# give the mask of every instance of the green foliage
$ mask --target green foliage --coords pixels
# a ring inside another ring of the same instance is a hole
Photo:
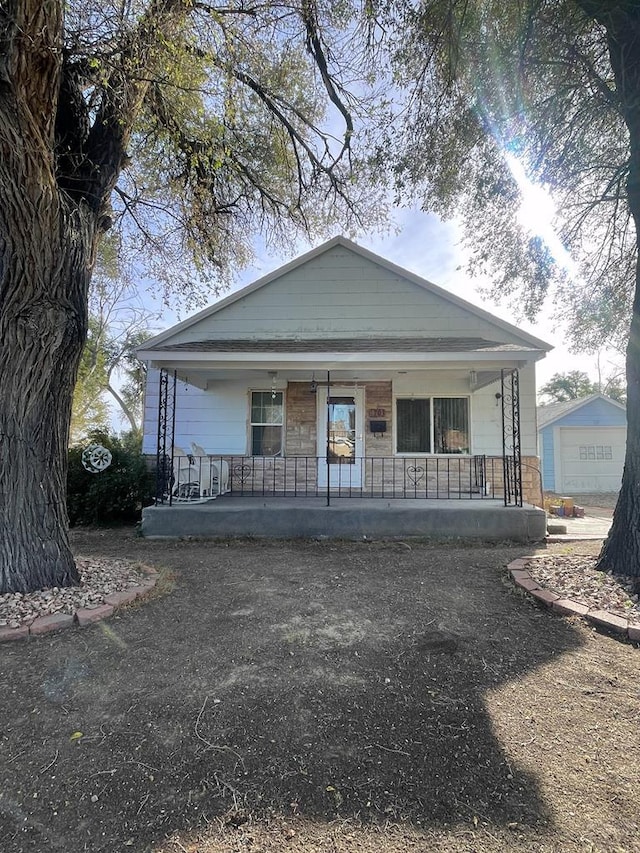
[[[70,448],[67,487],[67,501],[70,525],[95,525],[132,522],[139,520],[142,507],[152,503],[155,490],[155,477],[148,469],[145,459],[141,454],[139,438],[130,434],[118,438],[96,430],[89,436],[87,443],[94,442],[102,445],[111,451],[112,457],[111,465],[100,473],[88,473],[82,464],[82,453],[85,445]]]
[[[74,444],[80,441],[92,431],[98,430],[107,431],[109,420],[109,408],[103,396],[108,384],[108,376],[107,353],[102,345],[99,325],[96,318],[90,318],[87,340],[84,347],[79,368],[73,399],[70,433],[70,443]]]
[[[626,403],[627,395],[627,388],[623,376],[615,375],[609,378],[604,386],[602,393],[614,400],[621,403]]]
[[[626,402],[626,386],[621,375],[615,373],[607,378],[604,382],[592,382],[584,371],[573,370],[566,373],[555,373],[548,382],[539,389],[540,396],[547,398],[544,402],[564,402],[582,398],[595,394],[600,393],[622,403]]]
[[[121,137],[127,148],[118,153],[118,185],[110,195],[112,219],[145,277],[165,286],[165,297],[179,293],[183,306],[200,301],[226,286],[230,278],[251,259],[256,233],[268,245],[294,246],[299,236],[332,233],[338,220],[342,230],[380,218],[376,210],[377,192],[351,182],[359,162],[353,121],[375,109],[367,84],[364,43],[354,26],[357,10],[349,3],[261,4],[250,9],[235,3],[222,8],[206,3],[124,3],[116,13],[108,14],[109,0],[96,3],[71,0],[65,30],[66,82],[75,104],[85,101],[83,120],[65,133],[64,146],[71,154],[59,160],[63,182],[76,192],[87,162],[93,162],[91,144],[103,136]]]
[[[549,398],[549,402],[563,402],[586,397],[598,392],[598,388],[596,384],[591,382],[587,374],[581,371],[575,370],[563,374],[559,373],[554,374],[550,380],[540,388],[540,394],[545,397]]]
[[[115,402],[122,417],[131,431],[139,435],[142,427],[142,413],[146,366],[140,362],[135,353],[136,348],[152,335],[150,328],[159,318],[145,308],[132,280],[133,276],[123,261],[121,241],[117,235],[109,234],[100,247],[90,292],[88,334],[82,356],[73,402],[71,429],[71,445],[79,443],[93,430],[108,431],[110,417],[106,397],[108,393]]]
[[[419,200],[425,208],[462,222],[472,271],[490,277],[492,297],[509,301],[520,315],[531,317],[544,305],[554,305],[557,315],[569,323],[569,334],[576,349],[587,350],[624,340],[628,327],[635,276],[635,233],[627,202],[626,183],[629,167],[629,134],[625,126],[623,95],[614,78],[606,27],[585,4],[562,0],[558,3],[436,0],[416,6],[403,0],[382,0],[372,8],[395,24],[387,28],[387,42],[397,78],[409,94],[378,149],[373,168],[391,173],[399,200]],[[519,212],[526,188],[522,176],[549,191],[556,213],[552,223],[537,209],[538,223],[524,222]],[[616,4],[627,17],[630,38],[637,14],[632,5]],[[545,236],[546,250],[542,250],[536,235]],[[629,91],[629,103],[637,102],[638,93]]]

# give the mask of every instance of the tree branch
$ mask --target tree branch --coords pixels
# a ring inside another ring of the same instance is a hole
[[[339,95],[329,70],[327,60],[321,42],[317,20],[317,11],[314,0],[303,0],[301,11],[302,18],[307,34],[307,48],[320,72],[321,78],[330,100],[342,115],[344,120],[346,129],[344,134],[342,147],[334,162],[339,162],[345,153],[350,156],[350,144],[354,129],[352,117]]]

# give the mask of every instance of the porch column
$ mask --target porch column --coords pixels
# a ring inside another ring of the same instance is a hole
[[[520,424],[519,371],[514,369],[501,369],[503,464],[504,492],[504,505],[523,506]]]
[[[330,505],[330,482],[331,478],[330,459],[330,414],[331,406],[330,402],[331,388],[330,371],[327,371],[327,386],[326,409],[326,466],[327,470],[326,475],[327,479],[326,498],[326,504],[328,508]]]
[[[176,370],[171,374],[165,369],[161,367],[159,381],[158,425],[157,436],[155,505],[163,503],[168,492],[170,506],[172,503],[173,450],[175,425],[176,382]]]

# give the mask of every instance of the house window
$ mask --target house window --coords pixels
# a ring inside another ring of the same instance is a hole
[[[251,452],[253,456],[277,456],[282,454],[283,422],[283,393],[278,391],[253,391],[251,395]]]
[[[469,454],[469,398],[450,398],[428,397],[424,398],[396,399],[396,451],[402,454],[425,454],[429,453],[450,454]]]

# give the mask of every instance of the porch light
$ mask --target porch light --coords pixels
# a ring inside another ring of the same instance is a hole
[[[310,393],[315,394],[317,393],[317,389],[318,385],[317,381],[315,379],[315,373],[314,375],[313,373],[312,378],[310,385]]]
[[[276,380],[278,375],[277,371],[269,371],[268,374],[271,378],[271,397],[274,401],[276,397]]]
[[[477,373],[475,369],[473,369],[469,371],[469,385],[471,389],[474,389],[477,385]]]

